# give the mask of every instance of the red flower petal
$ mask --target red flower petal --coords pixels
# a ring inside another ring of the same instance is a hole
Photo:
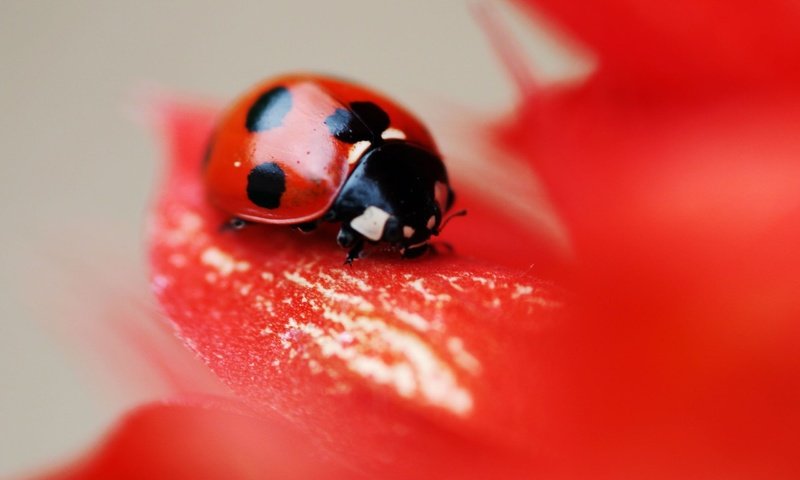
[[[407,263],[379,252],[347,269],[329,231],[305,237],[285,229],[262,227],[234,234],[219,233],[222,217],[205,205],[196,167],[214,113],[167,104],[162,113],[175,162],[164,186],[152,227],[153,285],[181,337],[232,390],[262,415],[277,413],[302,435],[311,434],[310,444],[370,476],[427,477],[452,476],[513,478],[534,472],[559,478],[797,478],[800,388],[797,282],[800,198],[796,125],[800,124],[800,95],[795,87],[797,59],[781,44],[796,44],[797,11],[786,4],[714,7],[707,1],[670,5],[627,1],[591,11],[572,2],[540,1],[600,55],[600,72],[583,86],[537,91],[499,132],[500,139],[537,167],[574,242],[575,268],[563,271],[580,314],[564,319],[552,289],[521,267],[537,257],[528,249],[513,248],[517,238],[497,234],[491,243],[498,251],[482,252],[476,239],[512,230],[528,243],[531,233],[479,203],[480,215],[447,232],[459,253]],[[697,27],[715,16],[714,30]]]
[[[211,113],[167,103],[161,111],[173,162],[156,207],[151,233],[151,253],[154,289],[181,337],[238,396],[264,411],[277,411],[305,431],[314,431],[320,444],[368,470],[381,471],[382,465],[405,465],[410,473],[428,462],[447,463],[454,455],[465,460],[471,452],[483,451],[483,457],[516,455],[516,463],[527,461],[532,430],[542,425],[544,397],[531,397],[545,379],[533,345],[540,342],[560,304],[550,286],[536,278],[527,264],[524,269],[504,268],[476,259],[446,253],[416,261],[401,261],[395,253],[375,253],[351,266],[343,265],[344,252],[336,246],[331,230],[307,236],[282,227],[260,226],[233,233],[219,231],[225,217],[207,205],[199,177],[199,163],[213,117]],[[457,251],[459,239],[451,237]]]
[[[537,168],[572,239],[577,264],[569,283],[585,312],[557,332],[563,357],[556,360],[570,389],[563,402],[563,454],[583,458],[578,475],[653,478],[700,477],[795,478],[800,470],[794,433],[800,429],[800,355],[798,284],[800,231],[800,171],[797,127],[800,123],[800,89],[796,88],[797,58],[781,41],[797,37],[800,12],[785,3],[713,6],[705,1],[687,3],[611,2],[608,8],[587,9],[572,2],[541,2],[597,50],[602,64],[596,76],[582,85],[539,92],[528,100],[499,135]]]
[[[279,422],[217,406],[155,404],[139,408],[127,415],[97,450],[91,452],[87,458],[56,474],[39,477],[54,480],[81,479],[142,479],[146,478],[183,479],[264,478],[299,479],[318,478],[353,478],[354,472],[321,457],[318,451],[298,446],[308,444],[307,439],[286,425]]]
[[[675,89],[695,92],[707,97],[753,85],[768,85],[773,89],[794,88],[800,78],[800,57],[796,53],[796,47],[800,42],[800,31],[797,27],[800,10],[796,3],[788,1],[747,2],[743,1],[683,0],[664,2],[637,0],[609,0],[588,9],[586,3],[576,0],[514,0],[528,8],[536,8],[547,14],[590,48],[599,58],[600,70],[594,80],[615,89],[619,94],[633,101],[644,92],[662,97],[671,95]]]

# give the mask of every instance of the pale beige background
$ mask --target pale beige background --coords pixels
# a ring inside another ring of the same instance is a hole
[[[0,0],[0,301],[0,477],[55,463],[86,447],[123,409],[141,399],[122,387],[125,379],[103,383],[76,349],[92,350],[92,343],[72,341],[84,333],[69,332],[70,322],[92,314],[93,295],[105,295],[107,283],[130,283],[122,288],[143,289],[142,224],[157,165],[157,143],[130,116],[133,94],[149,84],[226,99],[265,76],[289,70],[304,69],[332,72],[380,87],[425,116],[435,116],[451,106],[464,106],[479,112],[501,113],[513,100],[513,89],[495,60],[485,39],[462,0],[214,1],[162,1],[156,2]],[[545,72],[557,76],[561,65],[543,40],[534,38],[533,47]]]

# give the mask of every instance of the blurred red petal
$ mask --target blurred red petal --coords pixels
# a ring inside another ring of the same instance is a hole
[[[238,232],[220,232],[225,217],[206,204],[199,176],[199,165],[214,113],[167,102],[160,112],[173,162],[160,194],[151,226],[152,283],[179,336],[237,395],[263,411],[276,411],[305,431],[313,431],[318,442],[370,471],[404,468],[410,473],[428,462],[448,463],[454,456],[474,462],[487,456],[496,471],[499,457],[515,456],[510,465],[527,461],[532,450],[531,435],[543,422],[544,397],[531,397],[544,378],[534,345],[541,341],[560,306],[554,288],[540,280],[527,262],[522,268],[499,267],[484,260],[448,253],[415,261],[400,260],[395,253],[375,252],[351,266],[343,265],[344,252],[336,245],[329,229],[308,236],[283,227],[258,226]],[[445,234],[458,253],[460,238]],[[498,252],[511,240],[496,238]]]
[[[599,58],[600,69],[595,81],[617,90],[619,94],[633,100],[642,92],[668,97],[674,88],[689,89],[707,97],[747,86],[768,85],[772,88],[793,88],[800,79],[800,60],[796,47],[800,42],[800,7],[796,2],[781,0],[759,2],[700,0],[663,1],[629,0],[610,0],[591,5],[575,0],[514,0],[527,8],[536,8],[545,13],[590,48]]]
[[[132,411],[116,426],[99,447],[78,463],[55,474],[42,477],[50,480],[91,479],[222,479],[274,478],[289,479],[328,478],[357,478],[356,474],[322,456],[319,451],[309,448],[307,438],[280,422],[218,406],[153,404]]]
[[[595,77],[584,84],[535,92],[500,131],[500,140],[535,165],[572,240],[576,261],[568,286],[576,293],[584,312],[556,332],[562,357],[555,359],[568,386],[559,415],[561,442],[556,449],[584,461],[566,471],[597,477],[675,478],[679,477],[796,478],[800,469],[796,433],[800,427],[800,343],[798,283],[800,231],[800,143],[796,134],[800,119],[800,89],[796,87],[797,59],[781,41],[797,36],[800,19],[789,3],[768,2],[756,6],[625,2],[594,10],[570,3],[538,2],[578,33],[600,56],[601,66]],[[714,16],[719,22],[703,23]]]

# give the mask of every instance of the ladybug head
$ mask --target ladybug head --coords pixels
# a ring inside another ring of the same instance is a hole
[[[454,195],[449,185],[446,170],[440,158],[435,153],[401,140],[384,142],[367,151],[344,185],[331,210],[329,218],[341,221],[340,243],[346,246],[358,237],[374,242],[386,242],[398,246],[406,257],[416,256],[427,250],[430,237],[438,234],[443,224],[443,216],[452,206]]]

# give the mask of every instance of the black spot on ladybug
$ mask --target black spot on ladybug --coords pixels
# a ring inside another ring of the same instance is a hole
[[[253,132],[257,132],[271,129],[281,125],[286,115],[290,111],[292,104],[292,98],[291,94],[287,88],[278,86],[261,95],[254,103],[248,112],[246,120],[246,126],[249,131]]]
[[[333,114],[326,118],[324,122],[334,137],[342,141],[349,143],[356,143],[359,138],[369,137],[369,133],[364,125],[357,121],[355,116],[349,110],[340,108],[335,110]]]
[[[365,140],[370,141],[378,141],[382,132],[388,128],[390,120],[387,114],[378,106],[371,102],[352,102],[349,109],[339,108],[331,115],[324,122],[334,137],[346,143],[354,143]]]
[[[361,120],[372,131],[374,135],[378,136],[389,127],[390,121],[389,117],[385,111],[373,102],[351,102],[350,107]]]
[[[280,207],[280,200],[282,195],[286,189],[285,172],[281,169],[279,165],[273,162],[267,162],[254,167],[249,173],[247,179],[247,194],[249,199],[255,204],[261,207],[269,209],[274,209]]]

